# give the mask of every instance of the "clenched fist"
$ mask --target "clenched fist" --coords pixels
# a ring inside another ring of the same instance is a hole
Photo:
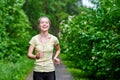
[[[54,63],[58,65],[60,64],[60,59],[58,58],[54,58]]]
[[[44,54],[39,52],[39,53],[36,54],[36,59],[39,59],[43,57],[44,55]]]

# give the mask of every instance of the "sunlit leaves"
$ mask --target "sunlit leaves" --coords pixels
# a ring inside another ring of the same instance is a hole
[[[114,6],[114,1],[108,0],[100,0],[101,4],[97,10],[95,10],[80,8],[81,14],[77,15],[79,16],[74,16],[73,18],[63,22],[61,25],[61,35],[60,39],[63,52],[64,53],[68,56],[67,59],[72,61],[74,65],[75,64],[76,64],[74,67],[81,69],[89,73],[90,74],[89,76],[91,79],[91,77],[96,80],[103,79],[113,79],[117,80],[119,75],[120,69],[119,71],[120,63],[120,62],[118,62],[120,54],[120,41],[119,43],[120,38],[119,33],[120,33],[119,29],[120,29],[118,25],[120,25],[119,7]]]
[[[24,5],[24,0],[1,0],[0,5],[0,59],[5,59],[9,61],[16,62],[19,54],[20,55],[21,55],[25,53],[25,51],[23,51],[27,46],[29,44],[25,44],[27,43],[30,36],[29,32],[30,28],[28,19],[23,10],[22,9],[23,3]]]

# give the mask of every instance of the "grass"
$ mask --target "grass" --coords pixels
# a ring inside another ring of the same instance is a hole
[[[87,77],[87,73],[86,73],[83,71],[79,69],[75,68],[74,67],[75,64],[72,63],[72,61],[66,59],[67,56],[65,54],[61,54],[61,56],[60,56],[62,59],[63,63],[67,66],[67,70],[71,73],[74,78],[74,80],[89,80]]]
[[[10,62],[6,62],[2,60],[0,60],[0,80],[25,80],[27,76],[31,70],[33,66],[33,61],[29,59],[25,56],[24,56],[20,58],[19,58],[17,62],[16,63]]]

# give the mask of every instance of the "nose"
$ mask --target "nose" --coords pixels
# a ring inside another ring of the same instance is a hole
[[[43,23],[43,25],[46,25],[46,23]]]
[[[43,24],[47,24],[45,21]]]

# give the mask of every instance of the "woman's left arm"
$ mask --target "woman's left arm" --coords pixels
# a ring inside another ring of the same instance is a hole
[[[55,45],[56,51],[56,53],[54,57],[54,61],[56,64],[60,64],[60,59],[58,57],[60,53],[60,45],[58,44]]]

